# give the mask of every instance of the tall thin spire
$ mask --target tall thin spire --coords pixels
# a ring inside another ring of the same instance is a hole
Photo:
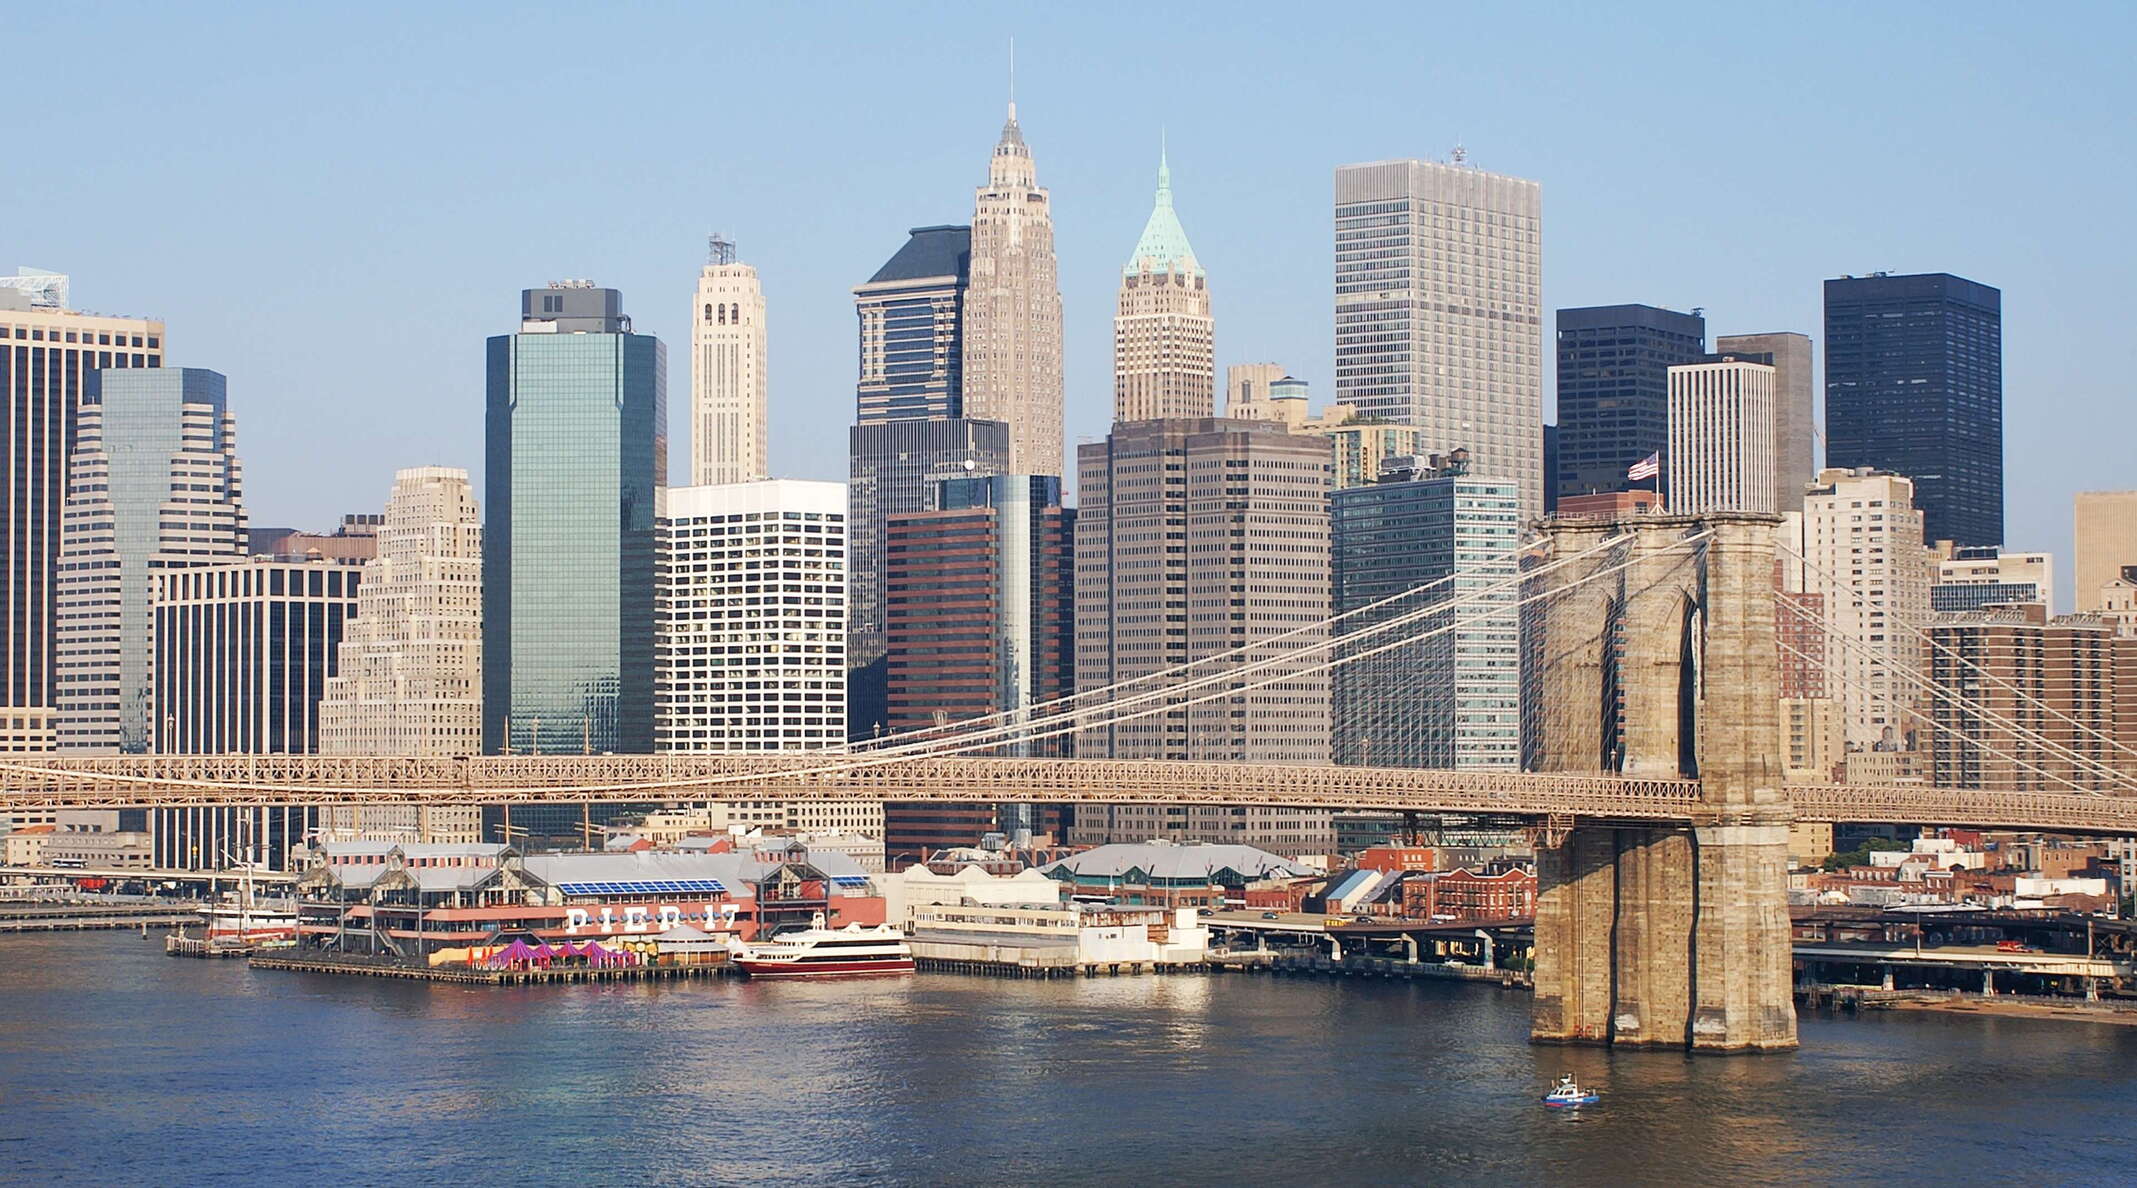
[[[1148,267],[1155,271],[1200,275],[1202,271],[1176,213],[1170,179],[1169,154],[1165,132],[1161,127],[1161,151],[1152,211],[1141,236],[1123,271],[1124,275],[1134,275],[1139,268]]]
[[[1008,99],[1008,120],[1009,124],[1015,124],[1017,117],[1015,91],[1015,45],[1013,34],[1009,40],[1009,76]]]
[[[1169,207],[1172,203],[1170,182],[1169,165],[1165,128],[1161,124],[1161,149],[1156,200],[1158,205]]]

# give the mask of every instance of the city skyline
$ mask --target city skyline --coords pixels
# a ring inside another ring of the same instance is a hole
[[[1330,170],[1341,163],[1445,154],[1461,139],[1478,165],[1552,186],[1543,309],[1634,301],[1707,310],[1712,331],[1799,330],[1819,339],[1818,283],[1846,273],[1952,271],[2007,293],[2007,385],[2014,410],[2009,436],[2011,544],[2070,556],[2070,492],[2124,486],[2109,439],[2060,442],[2056,427],[2091,412],[2112,416],[2119,353],[2101,300],[2131,239],[2110,221],[2104,245],[2076,259],[2001,217],[1995,142],[2071,157],[2102,140],[2099,114],[2023,71],[1952,83],[1906,67],[1840,95],[1756,99],[1715,83],[1730,71],[1694,61],[1662,85],[1576,61],[1570,71],[1431,61],[1424,75],[1348,70],[1324,96],[1285,87],[1246,96],[1219,118],[1121,86],[1136,70],[1105,59],[1110,21],[1033,13],[975,18],[913,54],[945,71],[928,114],[889,130],[850,130],[837,115],[857,83],[837,80],[888,16],[813,36],[808,57],[747,17],[725,32],[767,51],[722,86],[808,102],[758,104],[714,163],[680,165],[651,130],[513,163],[467,140],[486,115],[492,74],[473,75],[433,127],[401,126],[405,97],[357,114],[332,97],[355,68],[443,78],[433,49],[368,44],[362,28],[343,29],[351,58],[287,59],[274,77],[293,111],[351,126],[367,167],[414,186],[389,223],[371,198],[321,197],[346,166],[302,140],[313,121],[295,115],[255,125],[233,145],[197,144],[191,127],[257,124],[221,113],[252,98],[235,80],[187,93],[166,136],[200,158],[183,166],[161,149],[141,161],[103,160],[0,200],[19,236],[13,261],[73,273],[76,307],[162,314],[174,328],[173,365],[220,366],[246,393],[253,504],[265,521],[326,524],[344,507],[368,505],[394,468],[435,462],[480,470],[480,339],[498,293],[579,274],[634,294],[642,329],[681,349],[684,308],[705,232],[722,228],[750,243],[781,322],[772,373],[772,473],[788,478],[837,478],[840,450],[807,427],[835,414],[851,381],[849,290],[905,227],[967,220],[974,153],[999,128],[1007,36],[1022,33],[1021,114],[1054,191],[1064,305],[1069,443],[1104,431],[1113,270],[1148,209],[1147,136],[1167,124],[1173,165],[1195,178],[1196,248],[1226,283],[1217,364],[1281,357],[1325,399],[1333,394],[1326,212]],[[1678,145],[1626,152],[1570,142],[1548,113],[1574,93],[1626,101],[1696,89],[1717,126],[1772,125],[1766,153],[1715,160]],[[2076,45],[2063,77],[2093,76],[2100,24],[2079,40],[2052,19],[1923,31],[1886,14],[1859,15],[1865,45],[1887,30],[1923,45],[1921,62]],[[393,291],[395,349],[322,374],[296,328],[381,285]],[[1352,47],[1331,31],[1278,40],[1246,20],[1240,29],[1200,31],[1216,60],[1327,64]],[[215,20],[164,28],[153,14],[98,51],[122,66],[152,45],[194,49],[213,61],[250,41]],[[673,36],[628,72],[626,100],[653,108],[690,84],[674,63],[712,30],[656,16]],[[1576,14],[1510,16],[1511,27],[1550,65],[1627,35]],[[557,222],[565,191],[593,167],[617,168],[635,216],[599,230]],[[1815,79],[1842,70],[1812,20],[1765,43],[1760,71]],[[2112,153],[2057,180],[2087,210],[2128,188],[2130,164]],[[91,120],[142,103],[155,71],[79,98],[67,116]],[[169,195],[153,232],[118,231],[111,215],[153,181]],[[255,172],[262,156],[280,163],[239,203],[223,204],[201,170]],[[64,64],[73,54],[63,13],[26,19]],[[566,32],[538,18],[505,35],[527,55]],[[1707,184],[1691,204],[1653,179],[1690,167]],[[604,32],[582,47],[596,65],[617,63],[624,47]],[[1362,59],[1373,67],[1414,58],[1399,35]],[[1419,120],[1414,97],[1465,94],[1460,104]],[[270,36],[326,19],[288,15],[248,36]],[[827,179],[859,165],[870,177],[863,195]],[[1862,130],[1848,112],[1875,101],[1885,118]],[[1188,67],[1187,95],[1214,65]],[[1891,132],[1906,132],[1907,152],[1887,152]],[[1846,202],[1828,183],[1849,176]]]

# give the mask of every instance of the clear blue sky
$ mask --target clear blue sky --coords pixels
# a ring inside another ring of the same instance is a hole
[[[1178,207],[1215,290],[1219,363],[1277,360],[1328,394],[1332,352],[1330,170],[1340,162],[1443,154],[1460,138],[1478,165],[1543,182],[1546,309],[1626,301],[1707,309],[1710,333],[1820,329],[1819,281],[1845,272],[1950,270],[2004,290],[2010,544],[2069,552],[2071,491],[2137,485],[2132,195],[2137,193],[2137,5],[1779,4],[1755,15],[1719,5],[1140,5],[1006,6],[542,5],[19,6],[8,15],[10,162],[0,182],[0,270],[24,263],[72,273],[77,307],[167,318],[173,361],[228,373],[255,523],[327,526],[341,511],[378,508],[396,467],[433,462],[481,469],[483,337],[514,328],[518,289],[573,276],[620,288],[639,329],[668,341],[674,457],[686,459],[687,307],[708,231],[728,232],[763,275],[771,317],[772,463],[783,476],[843,478],[855,354],[850,291],[896,249],[909,225],[965,221],[1003,115],[1006,41],[1017,37],[1021,119],[1054,203],[1065,305],[1070,438],[1102,434],[1109,411],[1109,325],[1117,271],[1147,215],[1160,124],[1168,129]]]

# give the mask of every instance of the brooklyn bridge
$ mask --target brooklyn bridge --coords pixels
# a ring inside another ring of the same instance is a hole
[[[0,761],[0,810],[181,806],[488,805],[851,798],[993,803],[1238,805],[1451,815],[1530,823],[1539,842],[1535,1039],[1743,1052],[1795,1046],[1786,901],[1786,832],[1790,821],[1893,823],[2137,836],[2133,754],[2112,739],[2070,741],[2004,715],[1968,741],[2035,775],[2024,790],[1786,783],[1780,754],[1779,669],[1789,645],[1776,631],[1774,518],[1749,513],[1552,522],[1524,570],[1501,583],[1427,599],[1417,590],[1366,618],[1337,615],[1320,627],[1052,703],[829,753],[414,757],[249,756],[25,757]],[[1515,614],[1524,638],[1523,770],[1478,770],[1049,756],[1094,728],[1231,698]]]

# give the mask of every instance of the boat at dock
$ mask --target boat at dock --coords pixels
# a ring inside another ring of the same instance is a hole
[[[784,933],[758,943],[732,942],[732,966],[753,978],[839,978],[907,975],[915,971],[914,959],[902,931],[895,926],[850,924],[835,930],[824,926],[820,916],[812,928]]]

